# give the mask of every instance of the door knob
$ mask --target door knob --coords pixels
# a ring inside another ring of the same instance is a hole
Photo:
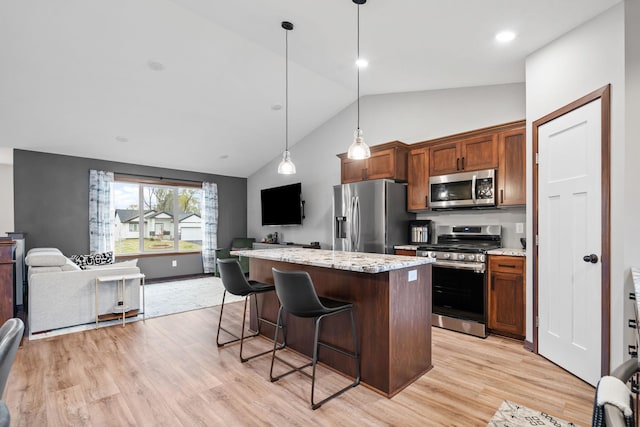
[[[583,261],[586,262],[594,263],[594,264],[598,262],[598,256],[595,254],[589,254],[591,255],[586,255],[583,257]]]

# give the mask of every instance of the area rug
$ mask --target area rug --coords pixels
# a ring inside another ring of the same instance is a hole
[[[522,405],[509,401],[504,401],[501,405],[487,425],[487,427],[515,427],[538,426],[563,427],[578,427],[575,423],[568,422],[548,414],[544,412],[528,408]]]
[[[145,298],[146,318],[150,318],[172,314],[214,306],[221,304],[224,291],[224,287],[220,278],[214,277],[201,278],[167,282],[155,283],[145,285]],[[224,303],[240,301],[245,298],[239,297],[231,294],[227,294]]]

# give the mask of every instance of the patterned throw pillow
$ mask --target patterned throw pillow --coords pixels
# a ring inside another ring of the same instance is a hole
[[[69,258],[75,263],[83,270],[89,265],[100,265],[111,264],[114,262],[114,258],[113,251],[109,251],[107,252],[94,254],[84,255],[71,255]]]

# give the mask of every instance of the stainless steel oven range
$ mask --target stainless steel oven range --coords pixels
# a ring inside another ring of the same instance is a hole
[[[486,293],[487,283],[487,259],[486,254],[488,250],[501,247],[501,225],[455,226],[438,225],[436,229],[436,243],[418,247],[417,255],[435,258],[432,274],[432,325],[481,337],[487,337],[486,319],[487,297]]]

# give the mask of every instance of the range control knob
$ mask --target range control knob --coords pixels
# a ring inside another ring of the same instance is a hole
[[[485,262],[485,255],[478,255],[477,258],[477,262]]]
[[[470,261],[476,260],[475,259],[475,255],[471,254],[472,255],[468,255],[467,259]]]
[[[444,253],[443,255],[442,253],[442,258],[444,259],[448,259],[450,258],[450,254],[448,253]]]

